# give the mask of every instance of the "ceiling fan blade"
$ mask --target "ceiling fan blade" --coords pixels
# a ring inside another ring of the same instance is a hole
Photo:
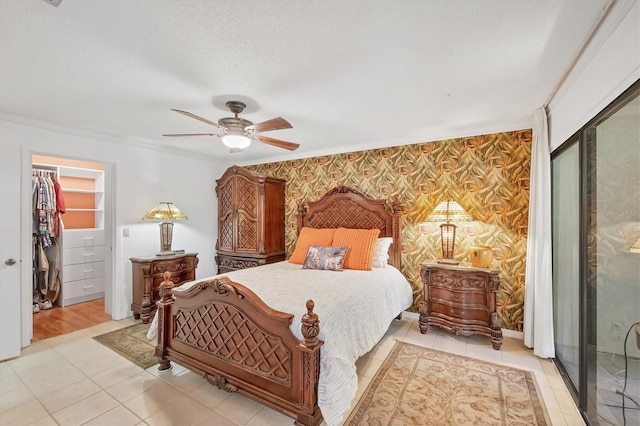
[[[164,134],[161,136],[173,137],[192,136],[219,136],[221,135],[210,133],[182,133],[178,134]]]
[[[252,138],[258,141],[266,144],[293,151],[299,147],[299,144],[288,142],[259,135],[252,136]]]
[[[221,128],[225,128],[224,127],[215,122],[209,120],[196,115],[186,111],[176,109],[172,109],[172,111],[174,111],[189,117],[211,125],[215,127]]]
[[[245,128],[246,131],[261,132],[275,130],[292,128],[292,125],[287,121],[281,117],[276,118],[272,119],[259,123],[254,124]]]

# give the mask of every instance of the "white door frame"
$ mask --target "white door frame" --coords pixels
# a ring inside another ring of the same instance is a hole
[[[32,157],[34,154],[102,163],[105,167],[105,192],[104,196],[105,234],[105,246],[106,250],[105,261],[105,311],[113,317],[115,310],[114,288],[115,284],[114,261],[114,251],[113,247],[115,239],[113,233],[114,208],[113,185],[115,167],[113,163],[107,162],[102,158],[94,158],[88,157],[76,158],[66,153],[49,152],[42,150],[23,146],[21,160],[21,213],[20,217],[21,249],[21,284],[21,345],[24,349],[31,344],[33,329],[32,295],[31,250],[31,180]]]

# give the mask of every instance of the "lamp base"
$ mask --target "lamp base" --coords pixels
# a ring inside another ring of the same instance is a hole
[[[156,252],[156,256],[168,256],[176,254],[176,252],[174,251],[161,251],[157,253]]]
[[[459,262],[453,259],[446,258],[442,258],[442,259],[437,260],[437,263],[453,265],[458,265],[459,263]]]

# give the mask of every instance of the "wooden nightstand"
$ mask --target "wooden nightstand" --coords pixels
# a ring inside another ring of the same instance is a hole
[[[484,335],[490,337],[493,348],[498,351],[501,347],[502,341],[501,321],[496,311],[496,293],[500,283],[499,270],[426,262],[421,265],[420,273],[424,286],[424,298],[419,307],[419,325],[421,333],[425,334],[429,325],[436,325],[458,335],[468,336],[474,334]]]
[[[195,280],[195,273],[198,262],[197,253],[181,253],[176,255],[157,256],[142,258],[130,258],[132,265],[132,289],[133,295],[131,307],[135,319],[142,318],[142,323],[148,323],[152,312],[156,311],[156,302],[160,299],[159,294],[159,287],[164,279],[163,275],[165,271],[169,271],[175,286],[178,286],[188,281]]]

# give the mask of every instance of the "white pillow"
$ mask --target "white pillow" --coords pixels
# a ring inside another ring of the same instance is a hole
[[[373,257],[372,268],[385,268],[389,258],[388,250],[393,241],[393,237],[383,237],[377,239],[376,245]]]

